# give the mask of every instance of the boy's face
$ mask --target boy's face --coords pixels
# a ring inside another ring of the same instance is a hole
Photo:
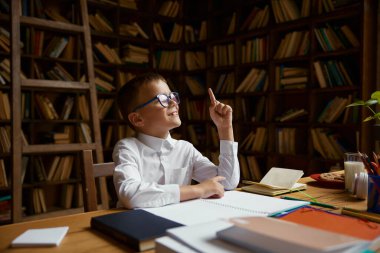
[[[163,107],[156,98],[154,101],[141,108],[136,111],[138,119],[137,130],[145,134],[161,138],[166,138],[170,130],[177,127],[181,125],[181,121],[179,115],[179,107],[177,103],[171,100],[170,101],[168,107]],[[142,104],[150,100],[155,97],[159,94],[164,94],[168,95],[171,91],[166,83],[161,80],[157,80],[152,82],[144,84],[140,89],[138,96],[138,105]]]

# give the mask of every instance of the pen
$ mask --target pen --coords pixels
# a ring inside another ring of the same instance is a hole
[[[323,207],[334,209],[338,209],[338,208],[332,205],[327,204],[318,202],[313,202],[309,201],[310,204],[313,205]],[[292,200],[301,201],[306,201],[304,200],[291,197],[284,196],[286,197],[282,197],[282,199]]]

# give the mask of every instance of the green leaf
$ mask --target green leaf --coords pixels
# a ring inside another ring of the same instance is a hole
[[[370,116],[366,118],[362,121],[365,122],[369,121],[375,118],[372,116]]]
[[[380,119],[380,112],[377,113],[372,116],[373,117],[379,119]]]
[[[366,101],[365,104],[367,106],[373,105],[378,103],[378,100],[374,99],[370,99]]]
[[[346,107],[357,106],[362,106],[366,105],[366,102],[362,100],[358,100],[360,101],[357,101],[346,106]]]
[[[376,99],[379,104],[380,104],[380,91],[375,91],[375,92],[371,94],[371,99]]]

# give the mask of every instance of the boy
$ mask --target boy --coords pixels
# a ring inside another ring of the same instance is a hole
[[[232,124],[232,108],[216,100],[210,88],[209,91],[211,104],[209,109],[211,117],[217,128],[220,139],[220,151],[219,166],[214,165],[187,141],[171,139],[170,130],[180,126],[181,122],[179,115],[179,95],[175,92],[171,92],[165,80],[161,75],[154,73],[148,73],[135,78],[130,81],[121,88],[118,97],[118,103],[124,118],[128,120],[130,125],[137,133],[136,138],[128,138],[120,140],[115,146],[113,156],[116,166],[114,174],[114,183],[119,201],[118,206],[129,208],[157,207],[197,198],[222,197],[225,189],[232,189],[236,187],[239,181],[239,165],[237,157],[237,144],[234,140]],[[199,181],[198,185],[190,185],[192,179]]]

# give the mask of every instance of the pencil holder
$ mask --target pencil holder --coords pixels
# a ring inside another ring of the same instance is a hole
[[[380,213],[380,176],[369,174],[368,177],[368,193],[367,206],[368,212],[379,213]]]

